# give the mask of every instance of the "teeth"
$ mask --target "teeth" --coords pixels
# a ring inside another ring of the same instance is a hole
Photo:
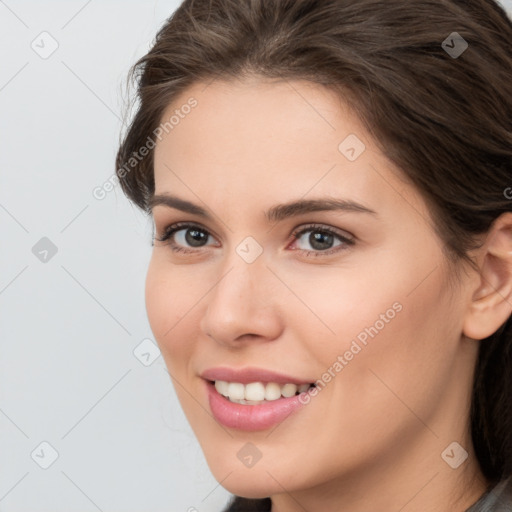
[[[244,395],[244,385],[240,383],[229,383],[228,386],[228,391],[227,389],[228,396],[236,400],[240,400],[245,398]]]
[[[298,387],[294,384],[285,384],[281,389],[281,394],[285,397],[291,397],[295,395],[297,391]]]
[[[265,388],[265,399],[268,401],[272,401],[281,398],[281,386],[276,383],[268,383]]]
[[[218,393],[223,395],[224,396],[228,396],[228,382],[224,381],[215,381],[215,387]]]
[[[306,391],[310,388],[310,384],[303,384],[299,386],[292,384],[288,384],[280,385],[276,383],[269,383],[265,384],[261,382],[255,382],[245,385],[241,383],[228,382],[224,381],[215,381],[215,387],[218,392],[232,401],[238,403],[256,405],[265,401],[273,401],[283,397],[287,398]]]
[[[255,383],[250,383],[245,386],[244,398],[247,400],[256,401],[261,401],[265,399],[266,395],[266,387],[260,382],[253,382]],[[228,395],[231,396],[231,394]],[[229,387],[228,390],[229,392]]]

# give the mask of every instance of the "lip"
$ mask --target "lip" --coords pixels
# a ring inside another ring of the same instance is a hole
[[[249,431],[265,430],[283,421],[292,414],[302,409],[309,401],[304,403],[301,399],[302,394],[307,396],[308,392],[304,392],[298,395],[287,398],[282,398],[257,405],[247,405],[234,403],[222,395],[218,393],[213,383],[205,381],[206,390],[211,411],[216,420],[226,427],[240,430]]]
[[[216,367],[205,370],[200,376],[207,381],[213,381],[220,380],[229,382],[247,384],[253,382],[260,382],[265,383],[274,382],[283,385],[289,383],[295,384],[299,386],[303,384],[312,384],[315,380],[306,380],[264,369],[255,367],[236,368],[224,367]]]

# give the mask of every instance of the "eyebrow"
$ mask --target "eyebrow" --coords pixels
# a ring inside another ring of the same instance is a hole
[[[272,207],[265,213],[266,217],[269,222],[278,222],[290,217],[298,216],[302,214],[324,211],[342,211],[366,213],[377,215],[375,211],[365,206],[351,200],[330,198],[321,198],[323,199],[298,200],[283,204],[276,205]],[[149,202],[149,207],[152,212],[154,207],[161,205],[176,209],[187,213],[197,215],[213,221],[213,217],[205,209],[195,204],[172,195],[164,194],[153,195]]]

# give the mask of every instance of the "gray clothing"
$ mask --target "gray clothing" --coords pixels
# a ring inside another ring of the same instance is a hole
[[[512,476],[507,479],[503,480],[490,490],[485,493],[476,503],[466,510],[466,512],[512,512]]]

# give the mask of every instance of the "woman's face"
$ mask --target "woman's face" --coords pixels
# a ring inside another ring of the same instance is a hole
[[[174,383],[179,400],[216,479],[231,492],[252,498],[319,486],[342,479],[355,482],[358,475],[398,468],[409,478],[426,479],[426,470],[453,471],[440,455],[453,440],[470,450],[464,437],[477,344],[460,336],[469,293],[463,285],[451,289],[441,242],[433,231],[427,206],[415,188],[403,181],[347,106],[323,87],[302,81],[282,83],[249,81],[193,85],[166,110],[163,121],[176,117],[155,148],[155,197],[153,209],[156,236],[162,238],[170,225],[187,222],[167,242],[155,242],[146,282],[146,303],[150,324]],[[249,386],[218,384],[220,390],[235,398],[246,392],[253,400],[268,396],[263,405],[237,404],[219,394],[209,380],[255,383]],[[317,392],[274,400],[280,393],[293,395],[294,388],[277,384],[317,384]],[[184,211],[171,196],[196,209]],[[210,373],[219,368],[241,373]]]

